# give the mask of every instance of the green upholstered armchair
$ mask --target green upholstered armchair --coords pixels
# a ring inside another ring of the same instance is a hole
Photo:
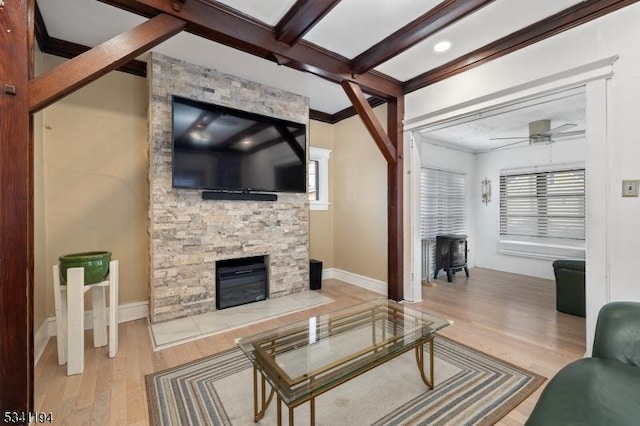
[[[556,280],[556,307],[559,312],[585,317],[585,261],[581,260],[557,260],[553,262],[554,273]]]
[[[597,320],[592,357],[575,361],[565,367],[551,380],[543,391],[531,415],[526,424],[530,426],[604,425],[611,426],[640,424],[640,303],[632,302],[615,302],[605,305],[601,310]]]

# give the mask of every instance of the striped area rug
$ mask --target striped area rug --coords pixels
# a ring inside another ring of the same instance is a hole
[[[435,353],[436,387],[430,391],[420,379],[413,351],[409,352],[335,388],[316,398],[316,425],[486,425],[493,424],[513,409],[543,383],[545,378],[442,336],[435,338]],[[233,349],[203,359],[147,376],[147,391],[151,422],[155,425],[276,425],[275,398],[261,422],[253,423],[252,365],[239,349]],[[294,409],[296,424],[309,424],[308,403]]]

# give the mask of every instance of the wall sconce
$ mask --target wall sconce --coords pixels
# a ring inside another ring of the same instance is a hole
[[[491,200],[491,181],[489,180],[485,177],[485,179],[481,181],[481,200],[486,206]]]

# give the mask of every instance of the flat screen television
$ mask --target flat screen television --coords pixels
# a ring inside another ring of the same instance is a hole
[[[217,191],[249,192],[306,192],[306,126],[302,124],[175,96],[172,101],[172,185],[176,188],[187,188]]]

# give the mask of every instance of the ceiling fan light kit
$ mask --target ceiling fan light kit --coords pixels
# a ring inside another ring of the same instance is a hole
[[[489,151],[497,150],[517,145],[521,143],[528,142],[530,145],[536,143],[550,143],[554,142],[554,137],[564,137],[584,135],[585,131],[583,130],[568,132],[563,131],[576,126],[576,124],[568,123],[563,124],[554,128],[551,128],[551,119],[543,119],[541,120],[533,121],[528,124],[529,128],[529,136],[504,137],[492,138],[489,140],[496,140],[521,139],[521,140],[494,148]]]
[[[531,142],[536,142],[551,141],[550,129],[551,131],[551,121],[547,119],[543,120],[534,121],[529,123],[529,138]]]

